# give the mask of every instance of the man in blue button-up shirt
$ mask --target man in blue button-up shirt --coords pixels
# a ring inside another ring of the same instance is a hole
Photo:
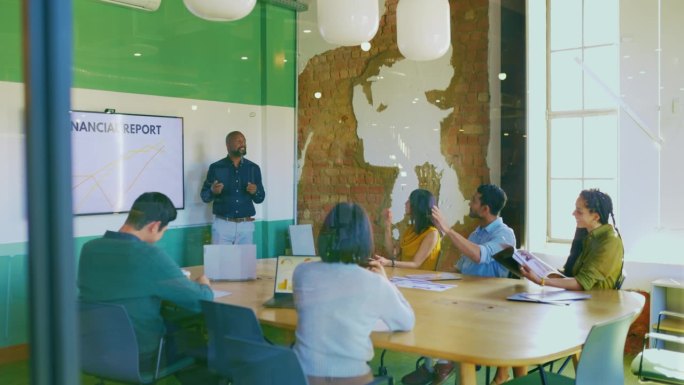
[[[491,277],[507,277],[508,271],[491,257],[508,245],[515,247],[516,241],[513,230],[504,223],[498,215],[505,205],[507,198],[505,193],[500,187],[490,184],[484,184],[478,187],[469,204],[470,208],[469,216],[479,220],[479,226],[467,239],[452,229],[443,217],[439,209],[434,206],[433,211],[433,221],[438,228],[451,239],[453,243],[462,254],[456,265],[457,269],[464,274]]]
[[[201,198],[205,203],[213,202],[213,213],[215,217],[212,227],[212,244],[249,244],[253,243],[255,203],[259,204],[265,200],[265,191],[263,185],[259,166],[245,158],[246,152],[246,139],[240,131],[233,131],[226,136],[227,157],[211,164],[201,190]]]
[[[498,215],[505,205],[507,198],[505,192],[498,186],[491,184],[483,184],[478,187],[469,204],[470,208],[469,216],[479,220],[479,226],[467,239],[452,229],[443,217],[436,205],[432,210],[433,222],[440,231],[448,236],[456,247],[462,253],[456,265],[457,270],[464,274],[488,277],[507,277],[508,270],[491,257],[508,245],[515,247],[516,241],[513,230],[504,223]],[[446,375],[452,370],[453,364],[443,360],[438,362],[433,368],[429,368],[431,360],[426,360],[427,366],[416,370],[408,375],[416,377],[426,373],[434,379],[440,379]],[[498,367],[493,384],[499,384],[505,382],[509,376],[509,367]],[[516,377],[526,374],[527,367],[514,367],[514,373]]]

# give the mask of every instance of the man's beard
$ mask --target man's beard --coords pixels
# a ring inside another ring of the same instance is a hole
[[[471,209],[469,212],[469,217],[471,218],[478,219],[482,218],[478,215],[478,213]]]
[[[231,151],[231,155],[234,156],[241,156],[239,157],[245,156],[247,152],[246,147],[242,147],[235,150]]]

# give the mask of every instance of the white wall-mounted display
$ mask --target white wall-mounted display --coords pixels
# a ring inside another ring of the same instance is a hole
[[[151,191],[162,192],[170,198],[176,208],[184,208],[183,135],[183,119],[179,117],[169,117],[92,112],[72,111],[71,116],[73,182],[72,187],[74,214],[95,214],[127,212],[140,194]]]

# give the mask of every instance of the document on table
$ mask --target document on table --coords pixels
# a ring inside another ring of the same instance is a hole
[[[425,290],[439,292],[452,288],[457,286],[452,284],[447,284],[437,283],[429,281],[417,279],[413,279],[405,277],[393,277],[389,280],[398,287]]]
[[[410,274],[406,275],[406,278],[422,280],[430,281],[453,280],[459,280],[463,277],[459,274],[447,272],[434,272],[436,273],[416,274]]]
[[[518,293],[508,297],[507,299],[515,301],[521,301],[543,303],[561,305],[568,305],[574,301],[587,299],[591,297],[590,294],[573,291],[550,291],[552,292]]]
[[[220,290],[212,289],[212,290],[214,294],[214,298],[217,298],[227,296],[231,294],[231,292]]]

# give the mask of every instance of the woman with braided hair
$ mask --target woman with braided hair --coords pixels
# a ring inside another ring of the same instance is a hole
[[[596,189],[582,190],[576,201],[576,207],[573,213],[577,223],[577,228],[569,256],[564,267],[565,278],[541,278],[525,266],[521,266],[521,274],[537,284],[562,288],[570,290],[618,289],[622,279],[622,270],[624,251],[622,240],[615,224],[612,201],[609,195]],[[613,224],[608,223],[610,218]]]

